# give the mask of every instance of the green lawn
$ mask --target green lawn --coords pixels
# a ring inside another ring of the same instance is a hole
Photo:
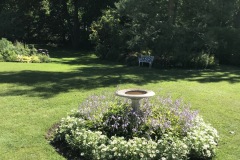
[[[217,153],[216,160],[236,160],[240,158],[240,68],[223,66],[212,70],[171,70],[149,69],[146,67],[129,67],[113,63],[100,61],[94,56],[90,54],[82,54],[71,51],[68,56],[59,57],[58,54],[66,55],[66,51],[53,51],[52,57],[54,57],[52,63],[44,64],[16,63],[10,63],[0,62],[0,69],[0,159],[58,159],[63,159],[45,139],[45,134],[51,126],[69,113],[72,109],[76,109],[81,102],[89,95],[104,91],[115,92],[117,84],[121,88],[139,88],[150,89],[161,93],[161,95],[171,95],[175,98],[183,98],[185,102],[191,103],[193,109],[197,109],[207,122],[211,123],[218,131],[221,139]],[[234,135],[229,132],[234,130]]]

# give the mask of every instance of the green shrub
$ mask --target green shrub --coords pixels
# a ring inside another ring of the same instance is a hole
[[[15,61],[16,59],[15,54],[16,54],[14,50],[14,46],[11,42],[4,38],[3,37],[0,41],[0,53],[1,55],[3,60],[6,61],[13,61],[11,60]]]
[[[0,41],[0,52],[4,50],[10,49],[14,48],[13,44],[5,38],[2,38]]]
[[[206,53],[200,53],[200,54],[196,56],[191,59],[191,65],[196,68],[206,68],[211,67],[215,65],[215,59],[213,55],[210,55]]]
[[[51,62],[51,60],[49,56],[50,55],[42,54],[37,54],[38,57],[41,63],[47,63]]]
[[[188,68],[204,69],[213,67],[217,65],[217,63],[215,59],[215,56],[207,53],[203,51],[199,53],[184,53],[186,52],[176,54],[176,53],[171,57],[173,60],[168,61],[169,64],[175,66],[175,67]]]
[[[50,62],[50,57],[48,55],[40,54],[32,54],[34,55],[28,56],[17,55],[17,61],[22,62],[24,62],[31,63],[29,62],[34,63],[39,63]]]
[[[114,61],[118,60],[123,48],[126,48],[124,44],[127,42],[123,41],[120,35],[119,29],[122,27],[118,25],[120,20],[119,21],[119,16],[117,12],[112,9],[110,9],[103,12],[103,16],[97,22],[93,22],[91,28],[92,32],[90,36],[90,39],[96,44],[95,51],[96,49],[96,54],[99,58],[104,59],[114,60]]]
[[[20,42],[16,41],[14,44],[15,48],[14,46],[14,49],[16,53],[16,54],[26,56],[30,55],[30,50],[27,45],[24,44]]]
[[[31,62],[31,57],[29,56],[22,56],[21,62],[27,62],[27,63]]]
[[[36,48],[30,48],[30,55],[37,54],[38,52]]]
[[[31,62],[34,63],[41,63],[41,61],[39,57],[37,56],[39,55],[33,54],[31,57]]]
[[[3,56],[2,55],[1,53],[0,56],[0,62],[4,62],[5,61]]]
[[[134,66],[138,65],[138,56],[135,54],[128,54],[125,59],[126,64],[129,66]]]
[[[17,60],[17,55],[15,51],[16,50],[3,50],[2,55],[5,61],[10,62],[18,61]]]
[[[0,41],[0,61],[5,61],[12,62],[16,61],[21,62],[25,62],[29,63],[30,62],[35,63],[39,63],[43,62],[47,63],[51,61],[49,55],[37,53],[37,49],[33,47],[35,46],[33,45],[27,45],[17,41],[13,44],[13,43],[4,38],[3,37]]]
[[[129,103],[120,98],[106,95],[97,96],[95,95],[89,98],[80,106],[79,110],[73,112],[66,118],[62,119],[57,129],[52,142],[59,142],[68,146],[64,146],[70,148],[70,154],[82,159],[120,159],[124,160],[147,159],[174,159],[178,160],[191,158],[202,159],[212,158],[215,154],[215,150],[218,142],[218,135],[216,130],[212,127],[204,122],[202,118],[198,115],[196,111],[191,111],[188,105],[184,104],[182,100],[172,100],[171,98],[157,97],[150,102],[146,99],[141,102],[140,111],[133,111]]]

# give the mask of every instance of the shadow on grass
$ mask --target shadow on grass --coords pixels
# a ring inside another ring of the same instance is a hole
[[[107,62],[101,61],[94,57],[86,53],[82,53],[81,56],[76,57],[74,53],[70,54],[75,56],[73,58],[60,60],[55,63],[60,63],[72,65],[80,64],[85,66],[70,72],[59,72],[37,71],[30,71],[26,70],[17,72],[0,72],[0,83],[15,84],[25,86],[27,87],[23,89],[20,89],[24,87],[17,87],[0,93],[0,96],[12,96],[16,95],[39,96],[45,98],[49,98],[61,93],[68,92],[71,90],[90,90],[102,87],[113,87],[122,84],[129,83],[139,85],[145,85],[149,83],[157,83],[163,81],[176,81],[180,80],[191,81],[196,81],[200,83],[219,82],[225,81],[231,83],[236,83],[240,82],[240,69],[235,67],[226,67],[226,66],[211,70],[180,70],[176,69],[168,70],[150,69],[146,67],[129,67],[115,64],[112,62]],[[59,52],[54,54],[60,54]]]

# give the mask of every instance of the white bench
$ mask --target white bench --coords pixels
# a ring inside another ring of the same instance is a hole
[[[149,63],[149,68],[151,68],[153,60],[154,60],[154,56],[148,56],[140,55],[142,56],[138,57],[139,66],[140,66],[141,62],[143,66],[143,62],[148,63]]]
[[[47,55],[49,53],[47,49],[39,49],[37,50],[39,54],[40,53]]]

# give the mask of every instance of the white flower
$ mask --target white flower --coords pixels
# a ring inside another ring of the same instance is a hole
[[[151,159],[152,158],[156,156],[155,154],[150,154]]]
[[[124,145],[126,143],[123,141],[121,141],[120,144]]]
[[[211,153],[208,149],[207,152],[207,157],[211,157]]]
[[[207,145],[206,143],[204,146],[203,144],[203,149],[207,150],[209,147],[208,143]]]

